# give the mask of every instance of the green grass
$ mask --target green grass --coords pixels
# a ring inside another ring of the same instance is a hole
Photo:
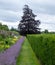
[[[26,38],[22,46],[22,48],[20,54],[17,59],[16,65],[40,65],[40,63],[36,57],[29,43],[27,39]]]

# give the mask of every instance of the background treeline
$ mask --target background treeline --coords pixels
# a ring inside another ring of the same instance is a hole
[[[13,36],[17,36],[18,34],[18,30],[12,27],[11,28],[10,30],[9,27],[6,25],[2,25],[4,24],[0,23],[0,35],[2,35],[4,37]]]

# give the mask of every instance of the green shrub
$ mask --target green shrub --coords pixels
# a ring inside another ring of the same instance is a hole
[[[0,36],[0,41],[3,39],[1,35]]]

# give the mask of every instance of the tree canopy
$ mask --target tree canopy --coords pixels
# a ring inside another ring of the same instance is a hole
[[[4,30],[8,31],[9,29],[7,25],[2,25],[2,23],[0,23],[0,30]]]
[[[18,26],[18,27],[20,34],[24,35],[29,34],[33,34],[40,33],[40,28],[39,27],[40,21],[39,20],[35,20],[36,15],[35,15],[29,7],[28,5],[25,5],[23,9],[23,13],[22,20],[21,20],[19,25]]]

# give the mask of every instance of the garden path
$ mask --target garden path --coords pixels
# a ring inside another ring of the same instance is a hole
[[[20,40],[18,40],[16,44],[12,46],[3,53],[0,54],[0,65],[16,65],[16,59],[19,54],[21,47],[21,46],[23,42],[25,37],[21,37]]]

